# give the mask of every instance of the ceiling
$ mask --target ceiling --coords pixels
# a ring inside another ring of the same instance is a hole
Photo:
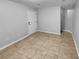
[[[42,8],[52,6],[61,6],[65,8],[72,8],[75,4],[77,0],[9,0],[12,1],[20,3],[31,6],[32,7],[38,8]]]

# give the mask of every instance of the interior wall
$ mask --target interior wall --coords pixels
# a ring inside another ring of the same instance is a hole
[[[28,17],[30,17],[34,15],[33,12],[31,16],[30,14],[27,18],[28,13],[26,12],[31,12],[29,11],[34,12],[35,12],[35,10],[30,8],[30,7],[19,4],[9,1],[2,0],[1,2],[0,0],[0,48],[12,42],[13,42],[26,35],[29,34],[28,29],[28,25],[29,27],[28,22]],[[35,25],[32,24],[30,25],[34,25],[32,27],[31,29],[35,29],[33,27]],[[31,21],[35,20],[34,19],[33,17]]]
[[[64,28],[65,26],[65,31],[71,32],[72,34],[72,29],[73,25],[71,24],[73,24],[74,16],[74,9],[67,9],[65,12],[65,24]]]
[[[76,47],[78,55],[79,57],[79,1],[77,1],[77,4],[75,8],[75,12],[74,17],[75,15],[73,22],[73,35]]]
[[[28,30],[29,34],[33,33],[37,31],[37,9],[36,11],[34,10],[29,10],[27,13],[27,17],[28,21],[27,19],[28,25]],[[30,21],[30,25],[29,23]]]
[[[72,29],[73,25],[71,24],[73,24],[74,16],[74,9],[69,9],[61,8],[61,17],[62,27],[62,31],[64,31],[71,32],[72,34]]]
[[[38,14],[38,31],[44,32],[55,33],[60,34],[60,31],[61,27],[60,29],[61,24],[60,17],[60,7],[47,7],[49,8],[45,8],[39,9]]]
[[[62,33],[65,29],[65,23],[66,25],[65,20],[65,16],[66,10],[63,8],[61,8],[61,31]]]

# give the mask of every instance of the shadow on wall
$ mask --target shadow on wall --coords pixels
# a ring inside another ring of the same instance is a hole
[[[67,31],[72,33],[73,22],[74,18],[74,9],[67,9],[61,8],[61,20],[62,26],[61,24],[62,30],[63,31]]]
[[[36,12],[34,10],[29,7],[21,5],[22,4],[18,4],[10,1],[6,1],[2,0],[4,1],[0,1],[0,47],[2,47],[10,43],[15,41],[20,38],[28,34],[28,30],[27,21],[29,19],[26,18],[27,14],[27,12],[31,12],[29,11],[33,12],[32,11]],[[33,15],[28,15],[31,16]]]

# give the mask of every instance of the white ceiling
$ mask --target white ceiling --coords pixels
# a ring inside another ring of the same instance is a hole
[[[15,1],[16,2],[25,4],[36,8],[40,8],[52,6],[62,6],[66,8],[72,8],[72,7],[75,3],[77,0],[12,0],[10,1]]]

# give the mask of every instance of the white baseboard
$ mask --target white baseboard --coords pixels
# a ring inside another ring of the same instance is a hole
[[[52,34],[61,35],[61,33],[54,32],[42,31],[38,30],[39,32],[43,32]]]
[[[68,30],[63,30],[66,32],[68,32],[72,34],[72,35],[75,46],[77,53],[78,57],[79,56],[79,52],[77,46],[74,35],[73,34],[74,33]]]
[[[68,30],[63,30],[66,32],[72,33],[72,31]]]
[[[5,47],[0,48],[0,51],[14,44],[18,42],[31,35],[32,34],[34,33],[32,33],[27,35],[23,37],[22,37],[19,39],[11,43],[4,46]],[[77,45],[74,39],[75,39],[73,33],[71,31],[65,30],[64,31],[72,33],[72,35],[74,42],[76,49],[78,55],[79,57],[79,52],[77,46]],[[61,35],[61,33],[52,32],[44,31],[38,31],[41,32],[50,33],[54,34]]]
[[[75,46],[78,56],[79,56],[79,52],[77,46],[74,35],[73,34],[74,33],[68,30],[63,30],[66,32],[68,32],[72,34],[72,35]]]
[[[77,53],[77,54],[79,58],[79,53],[78,48],[76,43],[75,38],[72,32],[72,35],[74,42]]]
[[[36,32],[33,32],[33,33],[26,35],[23,37],[22,37],[19,39],[6,45],[0,48],[0,51],[16,43],[20,41],[34,33]],[[52,33],[53,34],[62,35],[60,33],[56,33],[44,31],[39,31],[40,32]],[[38,32],[38,31],[37,31],[37,32]]]
[[[0,51],[14,44],[18,42],[31,35],[32,34],[34,34],[32,33],[27,35],[26,35],[23,37],[22,37],[19,39],[13,42],[11,42],[11,43],[4,46],[0,48]]]

